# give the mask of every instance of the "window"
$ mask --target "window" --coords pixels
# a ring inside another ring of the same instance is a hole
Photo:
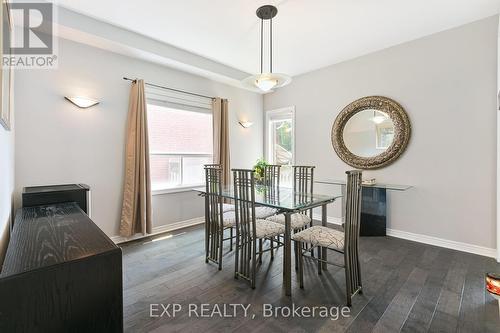
[[[184,108],[161,104],[148,101],[148,116],[151,182],[153,191],[194,187],[204,184],[204,172],[203,165],[213,162],[213,149],[212,116],[211,111],[206,109]]]
[[[271,164],[282,165],[280,183],[285,186],[292,186],[292,172],[291,167],[294,163],[294,148],[295,144],[294,139],[294,111],[293,107],[285,108],[266,112],[266,155],[267,161]]]

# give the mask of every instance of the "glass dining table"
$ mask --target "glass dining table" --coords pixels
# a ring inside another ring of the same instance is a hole
[[[285,215],[284,255],[283,270],[283,283],[287,297],[291,295],[291,258],[292,254],[291,237],[291,214],[307,211],[313,208],[321,207],[322,211],[321,218],[322,225],[326,227],[327,219],[327,205],[342,197],[340,196],[329,195],[314,193],[307,193],[295,192],[292,188],[282,187],[277,188],[263,185],[255,185],[255,204],[261,206],[275,208],[280,213]],[[222,197],[234,200],[234,191],[232,186],[227,186],[222,189]],[[193,189],[202,195],[207,192],[204,187]],[[322,252],[323,258],[326,258],[326,249]],[[205,204],[209,201],[206,199]]]

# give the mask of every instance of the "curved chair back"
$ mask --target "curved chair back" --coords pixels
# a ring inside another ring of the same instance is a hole
[[[293,188],[294,192],[307,193],[309,194],[313,193],[314,172],[315,166],[293,166]]]
[[[348,295],[350,295],[357,291],[361,286],[361,279],[359,259],[359,253],[358,244],[360,232],[361,203],[362,185],[362,172],[358,170],[351,171],[347,171],[346,198],[346,210],[344,230],[345,235],[344,246],[344,251],[346,271],[346,282],[348,290]]]
[[[255,270],[251,268],[252,259],[256,257],[256,231],[255,208],[254,175],[254,171],[246,169],[232,169],[233,174],[236,224],[236,247],[237,251],[235,261],[235,273],[237,277],[241,277],[246,279],[252,281]]]
[[[298,200],[305,200],[305,195],[309,195],[313,193],[314,176],[314,172],[315,166],[293,166],[293,189],[294,193],[298,193]],[[312,208],[309,212],[310,217],[312,218]]]
[[[223,235],[223,210],[222,187],[222,167],[218,164],[208,164],[204,166],[205,172],[206,190],[205,203],[205,231],[206,259],[217,263],[221,263],[222,255],[222,246],[221,246]]]
[[[277,188],[279,187],[280,179],[280,171],[281,165],[265,165],[263,169],[263,183],[264,185],[272,187]]]

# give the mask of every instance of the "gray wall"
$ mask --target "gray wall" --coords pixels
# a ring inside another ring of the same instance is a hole
[[[11,131],[6,131],[2,125],[0,125],[0,269],[3,262],[5,252],[9,239],[9,228],[12,210],[12,200],[14,189],[14,120],[12,117]]]
[[[400,45],[296,77],[289,86],[264,97],[264,109],[269,110],[292,105],[296,105],[296,162],[317,165],[317,178],[343,178],[345,170],[350,168],[337,157],[330,143],[330,131],[335,118],[342,108],[355,99],[370,95],[384,95],[401,103],[408,113],[413,127],[413,134],[407,152],[392,165],[377,171],[366,172],[366,177],[374,177],[381,182],[415,185],[414,189],[404,192],[389,193],[388,228],[492,248],[496,248],[496,221],[495,217],[496,183],[496,110],[498,15],[487,19]],[[329,215],[338,217],[338,209],[329,209]]]
[[[59,68],[55,70],[41,70],[19,71],[16,80],[17,123],[16,140],[16,186],[18,205],[22,187],[32,185],[83,182],[92,187],[93,220],[110,236],[117,235],[121,208],[124,161],[125,132],[130,83],[123,80],[122,76],[143,78],[147,81],[205,94],[228,98],[230,111],[231,161],[233,167],[251,167],[262,154],[262,116],[262,96],[196,76],[66,40],[59,39]],[[203,216],[203,201],[192,192],[153,196],[153,227]],[[98,106],[85,110],[78,109],[62,98],[69,95],[82,95],[96,98],[101,102]],[[244,129],[236,123],[241,118],[253,121],[255,125],[249,129]]]

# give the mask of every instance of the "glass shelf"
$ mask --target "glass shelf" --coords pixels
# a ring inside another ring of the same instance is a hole
[[[414,186],[409,185],[393,184],[376,183],[373,185],[363,185],[363,187],[383,188],[384,189],[388,190],[403,191],[407,190],[413,187]],[[315,181],[315,183],[323,184],[336,185],[345,185],[347,181],[343,180],[325,179],[323,180]]]

